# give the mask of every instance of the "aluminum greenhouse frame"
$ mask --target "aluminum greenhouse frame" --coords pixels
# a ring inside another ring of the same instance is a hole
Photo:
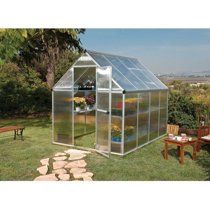
[[[103,155],[108,156],[112,153],[121,155],[125,155],[141,147],[158,139],[166,133],[166,127],[168,115],[168,88],[151,72],[142,65],[137,59],[133,58],[90,51],[86,51],[62,77],[53,88],[52,97],[52,107],[53,135],[52,139],[53,143],[89,149],[90,147]],[[88,141],[92,141],[85,137],[82,142],[80,137],[95,131],[95,139],[91,146]],[[95,103],[91,108],[87,109],[87,103],[81,101],[88,97],[94,97]],[[82,104],[81,108],[75,108],[75,103]],[[95,84],[92,87],[85,84]],[[80,102],[75,102],[76,98]]]

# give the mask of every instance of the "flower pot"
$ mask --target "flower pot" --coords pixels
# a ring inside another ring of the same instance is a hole
[[[89,105],[87,105],[87,110],[89,111],[93,109],[93,106]]]
[[[121,142],[121,137],[112,137],[112,141],[115,142]]]
[[[80,107],[76,107],[76,112],[80,112],[81,110],[81,108]]]

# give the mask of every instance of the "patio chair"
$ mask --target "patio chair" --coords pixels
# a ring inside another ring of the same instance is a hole
[[[201,144],[210,144],[210,135],[209,137],[210,133],[210,125],[206,125],[208,126],[202,126],[198,129],[198,133],[197,138],[198,136],[197,147],[197,152],[199,152],[201,148]]]
[[[179,126],[177,125],[173,125],[167,124],[167,134],[179,135],[178,134],[179,130]]]

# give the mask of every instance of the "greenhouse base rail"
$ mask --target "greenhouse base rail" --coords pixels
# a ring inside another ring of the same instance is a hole
[[[111,154],[120,156],[122,157],[130,153],[143,147],[155,141],[159,140],[161,140],[159,139],[163,137],[167,135],[165,134],[162,135],[154,139],[139,146],[123,154],[121,153],[111,152]],[[97,152],[97,150],[92,148],[84,147],[73,145],[62,143],[57,142],[53,141],[52,144],[58,145],[65,146],[69,147],[83,150],[93,152]]]
[[[165,136],[166,136],[166,133],[152,140],[141,145],[140,146],[133,149],[123,154],[123,156],[124,156],[130,153],[143,147],[155,141],[159,140]]]

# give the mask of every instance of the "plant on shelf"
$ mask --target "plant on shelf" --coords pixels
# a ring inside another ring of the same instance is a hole
[[[94,90],[95,88],[95,80],[89,79],[88,79],[84,81],[79,83],[78,85],[78,89],[81,90]]]
[[[85,99],[84,97],[74,97],[74,104],[75,110],[78,112],[82,110],[80,109],[85,109],[86,104]]]
[[[113,143],[114,142],[121,142],[121,131],[120,127],[116,125],[112,125],[111,134]]]
[[[93,109],[93,107],[95,104],[95,95],[88,95],[90,96],[86,96],[85,99],[87,106],[87,110]]]
[[[135,137],[134,133],[135,135],[134,131],[135,127],[133,126],[126,126],[125,128],[124,135],[125,133],[125,138],[127,141],[131,141],[134,140],[134,135]]]

